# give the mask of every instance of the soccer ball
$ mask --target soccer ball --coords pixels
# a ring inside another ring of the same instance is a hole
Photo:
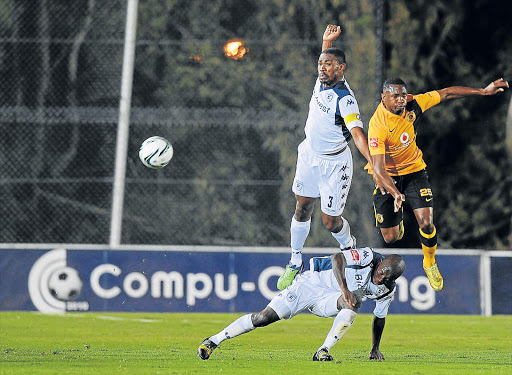
[[[76,299],[80,294],[82,290],[83,284],[78,272],[78,271],[73,268],[69,267],[64,267],[54,272],[50,277],[48,281],[48,286],[51,294],[59,300],[64,301],[72,301]]]
[[[143,164],[148,167],[154,169],[158,169],[163,167],[167,165],[173,156],[173,148],[170,142],[166,139],[162,137],[158,136],[154,136],[145,140],[140,147],[139,153],[139,157]]]

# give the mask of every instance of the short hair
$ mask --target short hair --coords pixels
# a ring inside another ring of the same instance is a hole
[[[390,271],[389,277],[393,280],[395,280],[402,275],[405,270],[406,266],[405,260],[399,255],[395,254],[392,254],[388,256],[382,261],[385,261],[387,266],[389,267]]]
[[[330,54],[334,55],[336,59],[339,64],[344,64],[346,63],[346,59],[345,54],[341,49],[337,48],[328,48],[321,53],[324,54]]]
[[[407,86],[405,82],[400,78],[396,77],[392,77],[385,80],[382,86],[382,93],[384,93],[386,91],[390,91],[391,89],[390,85],[396,85],[405,86],[403,87],[407,88]]]

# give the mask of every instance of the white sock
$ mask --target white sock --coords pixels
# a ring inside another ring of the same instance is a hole
[[[357,315],[354,311],[347,309],[342,309],[337,315],[334,320],[333,325],[325,340],[323,345],[320,347],[330,350],[348,330],[354,321]]]
[[[290,262],[297,267],[301,266],[302,262],[302,250],[305,242],[310,230],[311,222],[311,218],[305,222],[301,222],[297,221],[294,217],[292,217],[290,229],[291,239],[291,243],[292,253]]]
[[[246,314],[233,322],[216,335],[210,337],[209,339],[218,345],[225,340],[233,338],[240,335],[251,331],[255,328],[252,322],[251,314]]]
[[[340,248],[344,249],[348,247],[352,247],[353,241],[351,237],[350,226],[348,222],[345,218],[341,217],[343,224],[342,229],[337,233],[332,233],[331,231],[332,236],[339,242],[340,246]]]

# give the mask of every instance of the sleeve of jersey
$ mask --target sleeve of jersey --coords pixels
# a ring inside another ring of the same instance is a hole
[[[380,318],[384,318],[387,316],[389,307],[394,295],[394,291],[384,298],[375,302],[375,307],[373,312],[376,317]]]
[[[368,142],[369,150],[371,155],[380,155],[386,153],[385,147],[385,143],[387,136],[387,131],[384,125],[377,120],[374,116],[370,121],[369,125],[368,136]]]
[[[363,267],[368,265],[372,261],[373,257],[373,251],[368,247],[366,248],[347,250],[342,251],[346,261],[346,266],[361,266]]]
[[[363,128],[363,124],[360,118],[360,113],[358,105],[356,100],[352,95],[347,95],[340,99],[338,104],[340,113],[344,120],[345,124],[349,130],[355,127]]]
[[[439,93],[436,91],[432,91],[424,94],[415,95],[414,98],[417,102],[423,112],[436,105],[439,104],[441,99]]]

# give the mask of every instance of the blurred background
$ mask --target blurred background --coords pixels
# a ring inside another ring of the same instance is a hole
[[[302,140],[323,32],[328,23],[341,25],[342,35],[334,44],[347,54],[346,78],[355,92],[366,128],[377,103],[383,79],[398,75],[408,83],[409,92],[416,94],[455,85],[483,87],[497,78],[512,78],[512,3],[494,0],[413,1],[399,0],[293,0],[148,0],[138,2],[135,59],[120,244],[260,246],[289,246],[289,224],[296,203],[291,189],[298,145]],[[127,0],[2,0],[0,10],[0,243],[54,243],[109,244],[111,233],[113,191],[127,8]],[[435,220],[440,248],[512,249],[512,162],[511,119],[507,128],[507,113],[511,100],[510,91],[490,98],[473,97],[446,102],[428,111],[417,138],[425,156],[435,197]],[[355,170],[345,215],[360,246],[385,247],[375,226],[372,203],[373,181],[364,171],[364,160],[352,143]],[[175,151],[171,164],[160,170],[147,169],[137,158],[141,141],[156,134],[170,140]],[[336,242],[323,226],[318,205],[306,246],[335,247]],[[420,247],[415,220],[406,211],[406,237],[392,247]]]

